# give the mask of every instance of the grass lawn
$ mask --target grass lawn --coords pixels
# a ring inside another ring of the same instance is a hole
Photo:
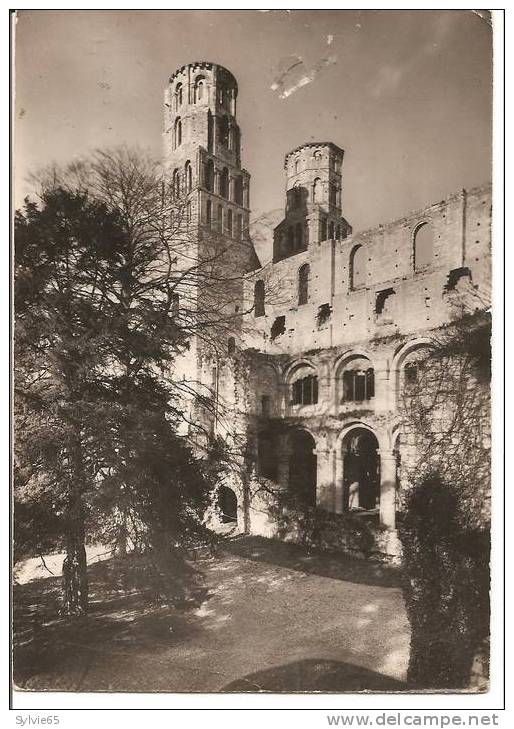
[[[193,565],[203,574],[204,590],[200,606],[181,611],[164,606],[146,607],[138,593],[128,593],[115,582],[117,562],[109,559],[89,566],[91,608],[87,617],[71,619],[57,616],[59,577],[40,578],[15,586],[15,684],[25,690],[167,692],[271,691],[275,692],[314,691],[341,692],[406,690],[405,677],[408,662],[409,630],[396,569],[344,556],[310,553],[302,547],[254,537],[242,537],[223,543],[216,558],[200,560]]]

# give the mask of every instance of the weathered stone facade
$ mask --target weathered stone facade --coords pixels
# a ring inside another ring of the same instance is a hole
[[[261,268],[249,238],[249,174],[240,168],[240,132],[236,120],[237,85],[231,73],[214,64],[196,63],[183,67],[172,76],[165,97],[166,163],[171,174],[193,167],[190,189],[199,248],[207,237],[218,236],[230,252],[225,262],[232,277],[241,275],[239,313],[223,357],[196,341],[187,364],[213,392],[220,406],[212,426],[238,450],[237,464],[226,482],[237,498],[237,519],[242,530],[264,535],[301,539],[301,520],[320,509],[327,513],[322,529],[341,535],[319,543],[367,552],[347,535],[360,534],[359,519],[372,527],[378,551],[395,552],[395,518],[407,465],[416,461],[407,438],[402,437],[400,403],[407,380],[415,376],[416,359],[436,331],[453,323],[463,313],[488,309],[491,277],[490,263],[491,187],[462,191],[423,210],[370,230],[355,233],[343,215],[343,150],[331,142],[308,143],[285,155],[286,203],[284,220],[270,234],[273,262]],[[177,118],[182,126],[177,140]]]

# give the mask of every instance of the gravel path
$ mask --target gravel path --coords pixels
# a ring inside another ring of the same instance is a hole
[[[163,607],[144,610],[137,595],[128,595],[110,588],[105,578],[108,561],[91,566],[91,614],[79,620],[59,619],[55,612],[58,582],[56,578],[34,580],[15,589],[15,681],[20,688],[35,690],[181,692],[256,691],[403,691],[408,658],[409,630],[396,570],[347,557],[309,553],[303,548],[257,538],[243,537],[226,544],[218,557],[197,562],[196,567],[204,573],[208,595],[199,607],[182,613]]]

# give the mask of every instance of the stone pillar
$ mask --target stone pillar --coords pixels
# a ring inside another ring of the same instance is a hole
[[[375,378],[375,412],[384,412],[390,409],[390,383],[388,363],[387,361],[378,361],[374,374]]]
[[[395,530],[395,512],[396,490],[396,460],[394,454],[387,451],[385,452],[380,452],[380,474],[381,478],[380,489],[380,524],[391,530]]]
[[[333,467],[332,450],[320,448],[314,450],[317,460],[316,501],[316,505],[328,511],[332,511],[334,478]]]
[[[335,471],[334,496],[334,513],[343,514],[343,479],[344,475],[343,471],[344,463],[343,455],[340,447],[335,449],[334,448]]]

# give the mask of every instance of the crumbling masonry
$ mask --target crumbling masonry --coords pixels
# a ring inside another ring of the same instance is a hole
[[[202,257],[202,247],[216,245],[222,251],[227,278],[240,281],[232,291],[233,329],[216,349],[196,338],[187,357],[187,374],[211,392],[217,405],[206,417],[210,431],[222,435],[239,455],[220,492],[218,518],[236,520],[241,531],[300,540],[309,513],[324,513],[324,534],[317,541],[357,551],[395,553],[395,525],[409,465],[416,459],[402,426],[400,407],[403,392],[417,378],[417,363],[433,332],[452,323],[462,313],[489,307],[491,187],[462,191],[417,213],[357,234],[343,215],[343,150],[331,142],[306,143],[285,156],[286,198],[284,218],[272,232],[273,260],[262,268],[250,239],[250,174],[240,166],[240,130],[236,120],[237,82],[230,72],[214,63],[198,62],[181,67],[171,77],[165,93],[165,163],[175,185],[188,194],[188,222],[194,228],[195,255]],[[361,523],[370,526],[375,545],[363,545]],[[351,542],[357,532],[361,542]]]

